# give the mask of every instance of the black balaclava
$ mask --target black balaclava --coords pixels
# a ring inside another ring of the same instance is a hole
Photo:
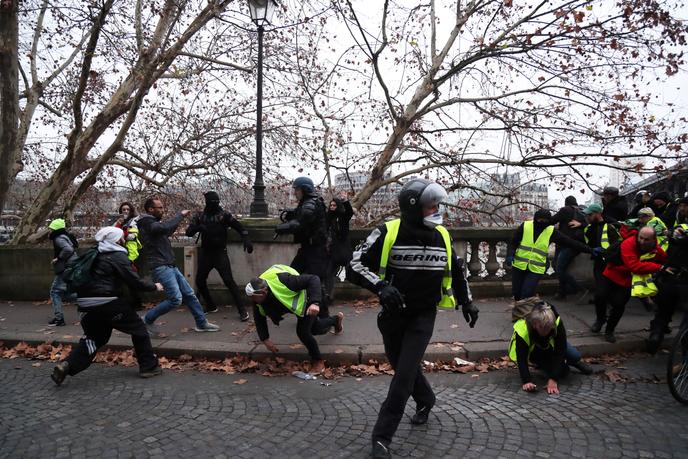
[[[565,205],[568,206],[577,206],[578,204],[576,198],[573,196],[567,196],[565,200]]]
[[[204,193],[205,201],[205,206],[204,213],[209,214],[213,214],[217,212],[220,208],[220,199],[218,193],[214,191],[209,191]]]
[[[548,210],[540,209],[535,212],[534,217],[534,227],[536,231],[541,232],[545,228],[551,224],[551,214]]]

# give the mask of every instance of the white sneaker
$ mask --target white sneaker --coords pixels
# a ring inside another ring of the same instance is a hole
[[[206,321],[201,327],[197,326],[193,329],[197,332],[216,332],[220,330],[219,326],[208,321]]]

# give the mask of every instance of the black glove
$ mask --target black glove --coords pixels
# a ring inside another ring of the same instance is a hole
[[[462,311],[464,318],[469,325],[470,328],[474,328],[475,324],[478,320],[479,310],[476,305],[472,303],[467,303],[469,304],[463,306]]]
[[[295,209],[282,209],[281,208],[279,217],[281,221],[285,223],[291,220],[295,219],[296,215]]]
[[[600,247],[596,247],[592,249],[592,257],[595,258],[603,258],[606,252],[606,251],[604,248]]]
[[[404,299],[402,295],[397,288],[383,281],[381,287],[378,291],[378,295],[382,306],[386,311],[397,311],[405,308]]]
[[[243,242],[244,251],[250,254],[253,252],[253,245],[251,241],[247,239],[244,239]]]
[[[280,224],[275,227],[275,232],[280,235],[287,234],[293,234],[299,226],[298,221],[294,220],[290,220],[290,221]]]

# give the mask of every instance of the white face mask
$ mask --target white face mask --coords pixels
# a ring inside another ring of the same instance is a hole
[[[443,224],[443,218],[441,212],[437,212],[432,214],[425,217],[424,216],[423,222],[425,226],[432,229],[439,225]]]

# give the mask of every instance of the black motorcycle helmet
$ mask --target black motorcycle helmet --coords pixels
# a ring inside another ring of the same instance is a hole
[[[298,188],[302,189],[305,196],[311,195],[315,193],[315,187],[313,181],[308,177],[297,177],[293,182],[291,187],[295,189]]]
[[[447,194],[442,186],[434,182],[424,179],[413,179],[404,184],[400,192],[398,197],[402,220],[409,223],[421,226],[423,223],[423,216],[422,209],[424,206],[437,205],[443,202],[447,199]]]

